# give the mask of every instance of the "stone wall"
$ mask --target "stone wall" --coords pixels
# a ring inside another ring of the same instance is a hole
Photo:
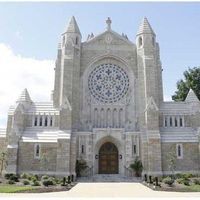
[[[47,158],[47,162],[46,163],[40,159],[34,158],[34,144],[36,143],[24,143],[20,142],[19,146],[18,159],[18,169],[19,173],[25,171],[48,171],[56,171],[56,167],[57,149],[57,143],[38,143],[36,144],[40,144],[41,150],[41,158],[45,154]]]
[[[0,151],[4,150],[5,148],[6,150],[6,137],[0,137]]]
[[[176,167],[175,171],[179,172],[180,171],[199,171],[200,169],[199,147],[198,145],[200,144],[196,143],[182,143],[183,149],[183,158],[181,159],[177,159],[176,157]],[[162,151],[162,167],[164,174],[170,171],[169,168],[169,152],[173,152],[175,156],[176,154],[176,143],[162,143],[161,147]]]

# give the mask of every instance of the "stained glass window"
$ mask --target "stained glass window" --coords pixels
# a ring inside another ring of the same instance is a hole
[[[109,63],[111,64],[103,64],[98,66],[89,74],[88,83],[89,90],[93,97],[97,100],[103,103],[113,103],[118,101],[123,98],[126,94],[128,90],[129,86],[129,79],[127,73],[120,67],[116,65]]]

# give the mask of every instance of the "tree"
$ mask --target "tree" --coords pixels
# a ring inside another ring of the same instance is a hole
[[[134,170],[135,172],[136,177],[140,177],[142,172],[143,168],[142,162],[140,161],[138,157],[137,156],[134,162],[135,163],[130,164],[130,168]]]
[[[7,152],[4,150],[0,152],[0,176],[2,176],[3,171],[6,167],[7,157]]]
[[[169,169],[171,172],[171,178],[173,178],[174,180],[175,174],[174,174],[176,167],[176,153],[174,147],[171,147],[170,150],[167,155],[167,160],[169,164],[168,165]]]
[[[184,101],[190,89],[190,88],[194,91],[198,98],[199,100],[200,98],[200,67],[193,67],[195,68],[190,68],[183,73],[184,77],[184,79],[179,80],[177,83],[177,90],[173,96],[172,97],[173,100],[176,101]]]
[[[42,154],[40,160],[41,165],[43,169],[43,170],[48,171],[48,164],[49,162],[48,157],[46,152],[45,152],[43,153]]]

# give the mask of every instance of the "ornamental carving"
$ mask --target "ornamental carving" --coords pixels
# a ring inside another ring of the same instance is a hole
[[[91,94],[94,98],[100,102],[105,103],[114,103],[120,100],[127,94],[129,87],[129,78],[126,72],[120,67],[114,64],[108,63],[110,64],[102,64],[98,66],[96,66],[94,70],[89,74],[88,83],[88,87]]]

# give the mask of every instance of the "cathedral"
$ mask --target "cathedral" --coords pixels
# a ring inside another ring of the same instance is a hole
[[[22,173],[43,174],[59,176],[76,175],[76,160],[85,160],[91,175],[102,174],[117,174],[128,176],[129,167],[137,157],[141,160],[143,167],[143,174],[160,176],[172,173],[170,166],[170,155],[175,161],[175,173],[191,173],[198,174],[200,170],[200,103],[194,92],[190,90],[184,102],[164,102],[163,97],[162,74],[159,45],[156,39],[156,35],[147,19],[143,19],[136,35],[135,42],[129,40],[126,34],[117,34],[112,28],[112,22],[110,18],[106,19],[105,30],[98,35],[90,34],[85,42],[82,38],[76,19],[72,17],[65,32],[61,34],[56,57],[54,87],[49,102],[33,102],[26,88],[14,104],[10,107],[8,112],[7,129],[0,129],[0,145],[7,150],[8,165],[6,169],[7,173]]]

